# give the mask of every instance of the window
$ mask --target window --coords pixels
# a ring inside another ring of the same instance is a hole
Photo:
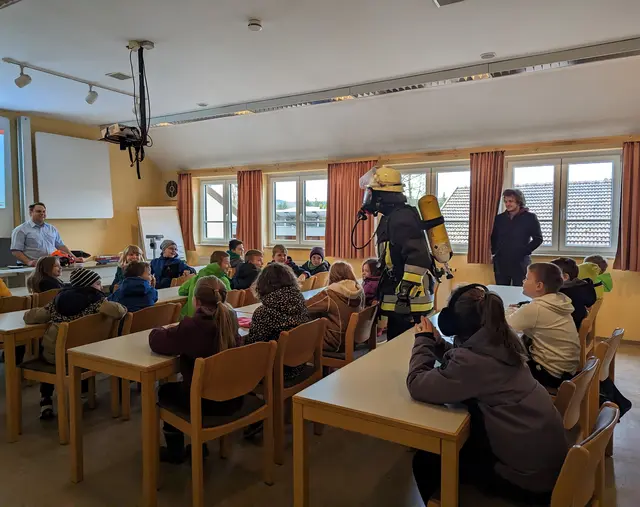
[[[203,243],[222,244],[235,237],[237,226],[238,189],[236,180],[210,180],[201,182],[202,208],[202,225],[201,238]]]
[[[538,216],[542,229],[544,241],[539,253],[560,253],[582,255],[591,253],[614,254],[617,246],[618,214],[613,211],[619,208],[620,161],[620,152],[605,155],[573,156],[560,159],[513,161],[508,164],[505,186],[512,186],[524,192],[527,207]]]
[[[464,250],[468,242],[470,190],[470,171],[468,166],[436,166],[428,168],[418,168],[414,169],[398,168],[402,175],[402,182],[404,186],[404,191],[408,203],[417,207],[419,198],[427,194],[432,194],[437,196],[446,225],[449,238],[456,251]]]
[[[6,118],[0,116],[0,209],[4,209],[6,206],[5,179],[5,165],[10,168],[11,156],[9,138],[9,134],[8,136],[10,121]]]
[[[327,197],[328,188],[326,174],[313,174],[311,175],[283,177],[271,177],[270,182],[270,235],[272,244],[281,243],[291,246],[306,246],[314,244],[323,244],[325,237]]]

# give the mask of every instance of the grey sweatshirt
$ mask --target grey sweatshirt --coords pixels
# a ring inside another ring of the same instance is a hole
[[[568,446],[561,417],[547,392],[532,376],[529,369],[522,361],[511,357],[505,347],[491,344],[486,330],[482,329],[456,348],[441,339],[427,334],[416,335],[407,381],[408,390],[413,398],[419,401],[436,404],[474,402],[481,413],[491,450],[497,459],[494,472],[513,484],[532,492],[550,492],[554,486],[568,450]],[[436,359],[443,363],[439,368],[435,368]]]

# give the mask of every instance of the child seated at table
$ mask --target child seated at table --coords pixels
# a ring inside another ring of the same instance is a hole
[[[158,392],[159,406],[177,408],[187,413],[190,411],[190,390],[196,358],[206,358],[228,349],[239,345],[238,326],[235,313],[226,302],[227,288],[216,276],[205,276],[198,279],[193,292],[195,304],[195,312],[193,317],[185,317],[177,326],[153,329],[149,336],[149,344],[152,351],[164,355],[179,355],[179,368],[183,378],[182,382],[172,382],[161,385]],[[163,427],[166,446],[160,449],[160,461],[178,464],[185,460],[184,434],[165,421]],[[242,407],[244,397],[239,397],[222,402],[218,402],[206,399],[202,399],[202,414],[206,416],[231,415]],[[205,457],[208,452],[204,443]]]
[[[527,356],[523,344],[506,322],[501,297],[476,283],[454,289],[447,307],[438,316],[438,328],[445,335],[454,337],[453,345],[446,342],[427,318],[423,317],[417,327],[407,380],[408,391],[415,400],[436,404],[462,403],[467,406],[471,420],[471,432],[459,455],[460,483],[473,483],[491,496],[502,495],[516,501],[548,503],[568,450],[562,419],[546,390],[533,378],[526,364]],[[413,459],[413,474],[425,505],[439,488],[441,481],[441,456],[418,450]]]
[[[121,304],[126,307],[128,312],[135,312],[154,305],[158,299],[158,293],[155,287],[155,280],[151,274],[151,269],[149,263],[133,261],[127,264],[124,270],[124,278],[115,292],[108,297],[108,301],[113,301]]]
[[[378,260],[374,258],[369,258],[362,263],[362,278],[363,282],[362,285],[365,296],[365,302],[366,306],[371,306],[377,303],[377,297],[379,281],[382,273],[378,265]]]
[[[597,298],[595,289],[590,279],[582,280],[578,278],[578,265],[573,259],[565,257],[561,257],[550,261],[561,269],[564,282],[559,292],[564,294],[570,298],[574,309],[572,316],[578,332],[583,320],[587,317],[589,308],[596,302]]]
[[[569,297],[559,292],[563,283],[562,272],[558,266],[550,263],[534,263],[529,266],[523,286],[523,293],[533,299],[530,303],[522,306],[507,317],[508,324],[517,332],[523,333],[526,344],[530,342],[529,351],[531,358],[528,364],[534,377],[545,387],[558,388],[563,381],[571,378],[579,367],[580,345],[578,334],[572,315],[574,308]]]
[[[24,323],[29,324],[40,324],[51,322],[44,334],[42,342],[42,356],[45,361],[55,365],[55,353],[58,330],[58,324],[65,322],[70,322],[89,315],[100,313],[115,320],[121,320],[127,312],[125,307],[115,302],[107,301],[102,289],[101,278],[98,273],[84,268],[76,268],[70,274],[70,287],[61,290],[49,304],[41,308],[34,308],[27,311],[24,316]],[[40,419],[50,419],[54,418],[52,399],[54,385],[42,383],[40,387],[41,397],[40,405],[41,409]]]
[[[35,270],[26,282],[28,290],[32,293],[38,293],[45,292],[49,290],[60,289],[64,287],[64,283],[60,279],[62,271],[61,265],[58,257],[52,256],[46,256],[38,259],[35,268]]]
[[[245,256],[246,261],[239,265],[233,278],[231,281],[231,288],[235,290],[242,290],[249,289],[253,284],[257,278],[263,266],[264,261],[262,252],[258,250],[249,250]]]
[[[195,274],[196,272],[193,268],[187,265],[185,261],[181,260],[178,255],[178,249],[176,243],[171,240],[165,240],[160,244],[161,256],[151,261],[151,269],[156,281],[156,285],[157,289],[170,287],[172,279],[189,274]]]
[[[229,249],[227,252],[230,257],[230,264],[231,268],[236,269],[240,264],[244,262],[245,258],[245,251],[244,247],[243,242],[237,239],[232,239],[229,243]]]
[[[360,311],[364,308],[365,299],[362,287],[358,284],[352,266],[346,262],[337,260],[331,267],[329,273],[329,285],[305,303],[312,319],[325,317],[329,320],[324,338],[323,349],[332,352],[343,352],[345,348],[345,336],[351,315]]]
[[[613,281],[610,273],[607,273],[608,265],[607,261],[601,255],[592,255],[585,257],[583,264],[579,264],[579,279],[589,279],[593,282],[596,292],[597,298],[601,300],[606,292],[611,292],[613,288]]]
[[[231,290],[231,286],[230,281],[226,274],[230,268],[229,254],[224,251],[214,251],[210,257],[210,264],[201,269],[196,276],[189,279],[182,284],[178,291],[178,295],[183,296],[187,296],[187,302],[183,306],[181,316],[193,316],[195,311],[193,301],[194,291],[198,280],[203,277],[214,276],[222,283],[227,291]]]
[[[145,262],[143,251],[138,245],[128,245],[123,251],[118,262],[118,265],[114,279],[110,287],[110,293],[112,293],[116,290],[116,286],[119,286],[125,278],[124,274],[124,270],[130,262]]]
[[[323,272],[328,272],[331,266],[329,262],[325,260],[324,248],[320,247],[313,247],[310,252],[310,258],[307,262],[302,265],[301,269],[307,272],[312,276],[316,275]]]
[[[290,267],[294,273],[296,277],[300,280],[304,280],[310,276],[309,272],[306,271],[300,267],[288,256],[288,250],[284,245],[278,244],[273,247],[272,252],[272,260],[269,265],[276,263],[286,265]]]

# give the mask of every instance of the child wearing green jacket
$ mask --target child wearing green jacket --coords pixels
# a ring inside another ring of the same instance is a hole
[[[197,281],[201,278],[207,276],[216,276],[225,286],[228,291],[232,290],[230,280],[226,274],[230,268],[230,258],[228,253],[223,251],[214,251],[210,258],[210,264],[201,269],[196,276],[189,279],[180,286],[178,293],[181,296],[187,296],[187,303],[183,306],[181,315],[191,317],[195,314],[195,309],[193,305],[193,297]]]

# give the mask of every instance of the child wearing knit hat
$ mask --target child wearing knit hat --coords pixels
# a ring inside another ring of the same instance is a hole
[[[23,317],[26,324],[41,324],[50,322],[42,341],[42,359],[51,364],[55,364],[55,353],[59,324],[63,322],[71,322],[88,315],[99,313],[118,321],[123,318],[127,312],[126,308],[117,303],[106,300],[106,296],[102,291],[101,279],[99,273],[83,268],[76,268],[70,274],[70,287],[62,289],[49,304],[42,308],[34,308],[27,311]],[[52,398],[54,385],[42,383],[40,387],[41,397],[41,419],[49,419],[54,418]]]
[[[302,269],[310,273],[311,276],[314,276],[320,273],[329,271],[331,266],[329,262],[325,260],[325,253],[323,248],[318,246],[311,249],[310,256],[310,260],[303,264]]]
[[[194,269],[186,264],[186,262],[179,258],[177,245],[173,240],[163,240],[160,246],[161,253],[159,257],[151,261],[151,267],[152,273],[156,280],[156,288],[158,289],[170,287],[172,279],[185,275],[197,273]]]

